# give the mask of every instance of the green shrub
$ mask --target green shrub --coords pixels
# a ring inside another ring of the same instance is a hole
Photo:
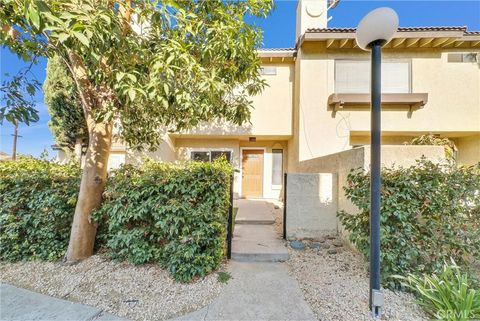
[[[436,320],[459,321],[473,320],[480,318],[480,289],[474,289],[468,273],[463,273],[453,260],[451,265],[445,264],[439,274],[425,275],[421,277],[411,274],[406,277],[400,277],[404,285],[416,293],[418,298],[417,303],[422,306],[427,313]]]
[[[203,276],[217,267],[224,257],[227,217],[228,213],[230,176],[234,170],[225,160],[211,163],[201,163],[195,162],[178,165],[148,161],[139,168],[127,166],[113,172],[109,180],[104,194],[105,200],[103,206],[95,214],[96,219],[108,219],[107,249],[110,256],[119,259],[125,259],[133,263],[159,262],[168,269],[177,280],[188,281],[197,276]]]
[[[67,248],[80,179],[80,170],[78,166],[72,165],[61,165],[42,160],[38,160],[30,158],[21,158],[16,161],[0,161],[0,260],[14,261],[35,259],[48,260],[56,260],[63,256]]]
[[[399,281],[388,277],[392,275],[405,275],[409,273],[430,273],[442,270],[443,262],[451,257],[460,264],[467,263],[480,255],[480,163],[474,166],[456,166],[452,164],[435,164],[422,158],[414,166],[406,168],[397,168],[383,169],[382,174],[381,207],[381,263],[384,285],[391,288],[400,288]],[[352,214],[342,211],[337,214],[345,229],[350,233],[349,239],[363,253],[368,256],[369,250],[369,173],[362,170],[353,170],[348,176],[348,184],[344,188],[347,198],[361,210],[358,214]]]

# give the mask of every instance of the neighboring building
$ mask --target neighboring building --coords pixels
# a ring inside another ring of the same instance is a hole
[[[281,194],[284,172],[302,172],[304,163],[316,158],[369,144],[370,115],[369,110],[369,53],[360,50],[355,43],[355,30],[348,28],[327,28],[327,0],[300,0],[297,7],[296,48],[263,49],[258,52],[263,62],[262,72],[269,85],[262,94],[253,98],[254,106],[250,125],[239,127],[221,123],[179,133],[165,135],[165,140],[157,152],[148,155],[160,160],[169,161],[192,159],[209,161],[224,154],[240,172],[236,174],[234,190],[239,196],[252,197],[278,198]],[[382,116],[383,144],[388,145],[400,145],[416,136],[431,133],[452,139],[458,148],[458,162],[470,165],[480,160],[480,32],[468,30],[464,27],[410,27],[399,29],[394,38],[384,49],[382,84],[384,106]],[[110,164],[137,162],[143,156],[116,145]]]
[[[0,151],[0,161],[3,160],[11,160],[11,156],[8,154],[2,151]]]

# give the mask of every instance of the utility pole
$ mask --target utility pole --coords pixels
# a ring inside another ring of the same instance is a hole
[[[12,160],[16,160],[16,156],[17,142],[18,137],[23,137],[19,135],[18,134],[18,121],[15,121],[14,126],[14,134],[12,134],[13,138],[13,145],[12,156]]]

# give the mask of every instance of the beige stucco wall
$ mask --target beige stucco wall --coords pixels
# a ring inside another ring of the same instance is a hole
[[[388,49],[384,51],[384,59],[404,59],[411,60],[411,84],[413,93],[428,93],[428,102],[423,109],[409,113],[407,108],[382,110],[382,131],[391,137],[385,139],[387,143],[398,143],[405,138],[431,132],[438,133],[448,137],[459,137],[470,136],[480,133],[480,69],[477,63],[447,63],[447,53],[436,50],[394,51]],[[325,50],[317,43],[306,43],[299,52],[296,64],[296,82],[294,98],[294,140],[298,140],[298,152],[295,147],[290,150],[299,155],[291,155],[293,162],[299,162],[346,150],[359,143],[358,135],[368,135],[370,123],[370,113],[368,109],[346,109],[334,113],[327,105],[328,96],[335,92],[335,59],[368,58],[368,53],[350,50]],[[470,154],[467,150],[462,154]],[[458,149],[462,149],[461,143]]]
[[[328,234],[336,234],[337,230],[337,220],[336,216],[338,196],[337,175],[330,173],[289,173],[287,181],[287,198],[286,209],[287,213],[286,220],[286,235],[288,239],[292,238],[297,239],[310,238],[317,239]]]
[[[159,147],[154,151],[145,150],[139,151],[137,150],[127,149],[126,154],[126,160],[125,160],[127,164],[138,164],[146,157],[151,158],[155,160],[161,161],[172,162],[176,160],[175,139],[168,134],[163,132]]]
[[[251,98],[253,106],[250,122],[242,126],[237,126],[220,121],[203,124],[194,129],[182,132],[183,135],[210,135],[251,136],[270,136],[275,135],[292,136],[292,100],[294,69],[293,63],[271,63],[265,62],[263,66],[276,67],[276,75],[262,75],[263,79],[266,81],[267,85],[261,94]]]
[[[356,213],[358,210],[346,197],[343,187],[347,185],[347,176],[351,169],[360,168],[368,170],[370,165],[370,148],[367,146],[352,149],[317,158],[304,161],[299,163],[298,171],[306,173],[336,173],[338,180],[338,200],[336,203],[338,206],[333,215],[331,211],[325,212],[323,216],[327,226],[330,226],[332,221],[337,222],[336,211],[343,210],[350,213]],[[386,167],[399,166],[405,167],[413,165],[417,159],[424,157],[435,162],[444,162],[445,160],[443,147],[439,146],[388,146],[382,146],[381,152],[382,162],[382,166]],[[343,234],[345,233],[342,227],[338,224],[338,231]]]
[[[473,136],[463,137],[457,139],[456,143],[458,150],[457,161],[460,163],[470,165],[480,162],[480,135],[471,135]]]

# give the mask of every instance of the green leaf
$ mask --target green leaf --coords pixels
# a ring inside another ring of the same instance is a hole
[[[90,43],[88,38],[82,33],[80,32],[75,32],[74,30],[73,34],[82,44],[88,47]]]

